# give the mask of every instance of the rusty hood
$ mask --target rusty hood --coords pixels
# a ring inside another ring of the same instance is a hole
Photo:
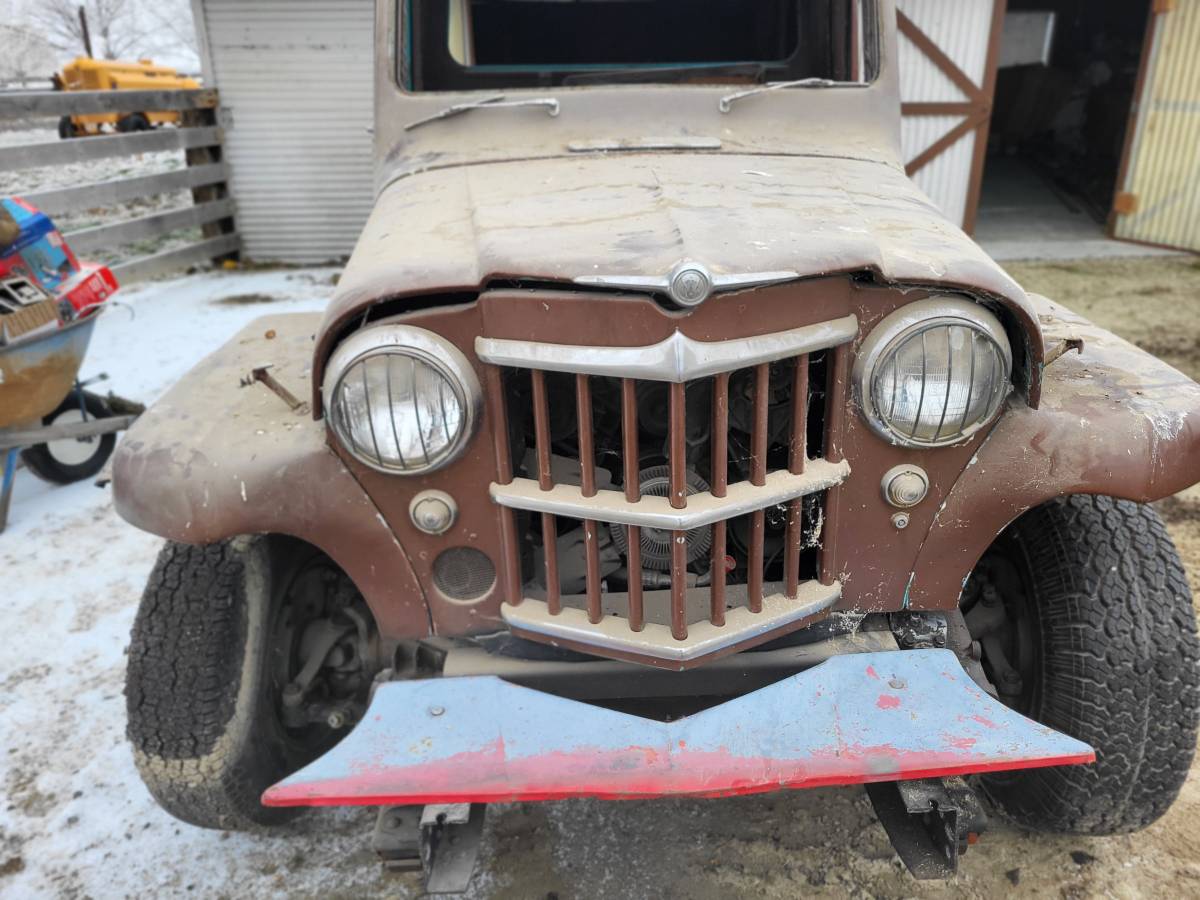
[[[867,270],[885,282],[964,289],[1007,306],[1022,325],[1034,373],[1042,352],[1037,318],[1024,291],[963,232],[951,224],[895,163],[878,159],[710,154],[633,154],[611,153],[453,167],[404,176],[383,188],[322,323],[315,361],[316,384],[325,359],[348,323],[376,302],[447,292],[475,292],[498,280],[569,283],[579,276],[662,276],[683,259],[701,262],[716,274],[794,271],[801,277]]]

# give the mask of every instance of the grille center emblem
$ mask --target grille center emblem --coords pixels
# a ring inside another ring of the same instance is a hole
[[[577,284],[614,289],[626,289],[641,292],[650,291],[667,294],[678,306],[693,307],[705,302],[714,292],[738,290],[799,279],[798,272],[788,270],[733,274],[712,274],[708,268],[699,263],[685,260],[677,264],[664,276],[650,276],[639,274],[613,275],[609,274],[578,276],[572,280]]]
[[[668,293],[677,304],[685,306],[694,306],[703,302],[709,297],[713,286],[712,277],[704,267],[694,263],[684,263],[677,267],[670,277]]]

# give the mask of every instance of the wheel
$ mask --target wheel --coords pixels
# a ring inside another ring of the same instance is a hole
[[[1003,533],[972,575],[962,597],[965,621],[981,653],[983,669],[1004,703],[1040,722],[1092,745],[1098,754],[1095,764],[1036,769],[985,776],[981,784],[992,801],[1017,824],[1034,829],[1090,835],[1125,833],[1143,828],[1162,816],[1178,795],[1193,758],[1200,715],[1200,653],[1195,616],[1183,566],[1160,518],[1151,507],[1106,497],[1072,495],[1026,513]]]
[[[72,116],[63,116],[59,119],[58,128],[59,138],[65,140],[74,138],[78,136],[78,132],[71,117]]]
[[[152,126],[145,114],[141,113],[133,113],[118,119],[116,126],[117,132],[124,133],[139,132],[151,130]]]
[[[85,480],[96,475],[106,464],[116,444],[116,435],[112,433],[98,436],[54,440],[22,450],[22,458],[31,471],[44,480],[58,484],[67,484]],[[110,417],[113,413],[103,399],[85,391],[81,392],[73,390],[57,409],[43,419],[43,426],[63,425]]]
[[[129,736],[140,775],[157,802],[173,816],[197,826],[229,830],[251,830],[284,823],[299,810],[266,808],[259,803],[263,790],[329,749],[364,712],[372,678],[379,668],[378,638],[364,602],[347,577],[326,557],[302,541],[253,535],[206,546],[167,543],[161,551],[141,601],[129,645],[126,691]]]

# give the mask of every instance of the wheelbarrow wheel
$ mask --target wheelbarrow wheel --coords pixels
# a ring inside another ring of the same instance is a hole
[[[103,468],[113,451],[116,443],[116,435],[110,434],[85,438],[56,440],[30,447],[22,451],[22,457],[27,467],[38,477],[55,484],[67,484],[85,480],[96,475]],[[64,425],[87,420],[107,418],[114,415],[103,399],[86,391],[82,393],[82,407],[80,392],[72,391],[57,409],[43,419],[43,426]]]

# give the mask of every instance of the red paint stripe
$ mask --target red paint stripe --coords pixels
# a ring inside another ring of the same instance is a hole
[[[489,750],[461,754],[442,761],[401,768],[370,768],[342,778],[271,787],[262,798],[266,806],[398,805],[438,803],[536,801],[587,798],[615,800],[681,796],[708,798],[747,795],[786,789],[809,788],[973,774],[1095,762],[1095,753],[1031,758],[973,755],[967,746],[945,751],[898,751],[888,746],[821,751],[799,759],[737,758],[728,753],[681,750],[670,754],[651,747],[633,747],[623,751],[585,750],[508,760],[501,745]]]

